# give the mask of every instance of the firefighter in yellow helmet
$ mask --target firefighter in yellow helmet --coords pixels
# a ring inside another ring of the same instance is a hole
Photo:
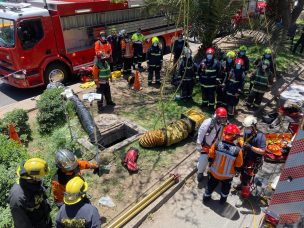
[[[86,228],[97,228],[101,227],[101,218],[96,207],[92,205],[88,198],[86,197],[86,193],[88,189],[88,185],[86,181],[80,176],[76,176],[69,181],[66,186],[66,191],[64,195],[64,205],[60,209],[57,215],[56,220],[56,227],[59,228],[81,227]]]
[[[14,223],[14,228],[52,228],[52,222],[50,216],[51,207],[48,201],[42,181],[49,171],[47,163],[43,159],[37,158],[31,158],[20,165],[17,170],[18,180],[13,186],[10,191],[9,198],[8,199]]]
[[[160,73],[162,65],[163,59],[163,54],[161,48],[159,44],[159,40],[157,37],[153,37],[152,40],[152,44],[147,53],[147,58],[148,72],[148,86],[151,86],[152,84],[153,76],[154,72],[155,74],[156,85],[160,85],[161,83],[160,77]]]

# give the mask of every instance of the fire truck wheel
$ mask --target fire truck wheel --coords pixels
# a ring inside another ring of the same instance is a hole
[[[53,63],[49,65],[48,65],[45,71],[44,76],[45,84],[47,84],[50,82],[58,82],[63,83],[67,81],[68,77],[68,70],[66,66],[60,63]]]

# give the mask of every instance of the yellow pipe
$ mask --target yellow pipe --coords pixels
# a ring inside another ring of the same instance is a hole
[[[160,187],[156,189],[131,208],[122,215],[114,222],[108,226],[106,227],[109,228],[116,228],[121,227],[125,224],[143,209],[153,201],[164,192],[168,189],[175,183],[176,177],[175,175],[172,175],[169,179],[164,182]]]

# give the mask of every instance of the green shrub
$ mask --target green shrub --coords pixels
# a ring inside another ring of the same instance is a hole
[[[48,134],[52,132],[55,128],[63,125],[66,121],[65,112],[63,104],[63,101],[60,94],[63,92],[63,88],[55,88],[53,89],[49,89],[44,91],[37,103],[38,112],[37,117],[37,119],[39,127],[39,133],[42,134]]]
[[[12,227],[12,223],[9,208],[7,204],[7,198],[10,190],[12,186],[16,181],[16,170],[22,161],[27,159],[29,156],[25,147],[12,140],[8,139],[8,137],[0,133],[0,219],[0,227]]]
[[[26,143],[27,142],[30,140],[31,140],[31,130],[28,122],[29,118],[27,113],[25,110],[21,109],[16,109],[12,111],[5,114],[5,117],[2,119],[0,125],[1,123],[2,128],[1,132],[6,135],[10,134],[9,133],[9,126],[12,122],[22,142]]]

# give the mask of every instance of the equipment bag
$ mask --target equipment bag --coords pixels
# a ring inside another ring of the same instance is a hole
[[[137,172],[138,170],[137,164],[137,160],[139,155],[139,150],[135,148],[131,147],[126,153],[123,161],[123,165],[126,167],[129,172]]]

